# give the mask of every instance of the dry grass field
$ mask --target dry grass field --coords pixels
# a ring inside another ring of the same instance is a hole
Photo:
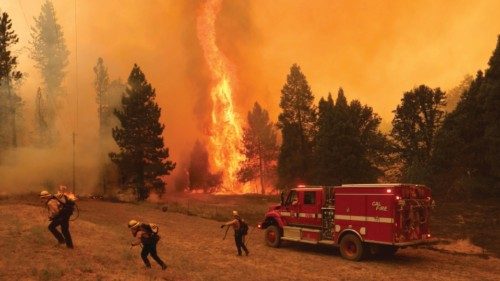
[[[278,249],[266,247],[263,242],[263,233],[257,229],[251,231],[247,241],[251,254],[247,257],[237,257],[231,233],[222,241],[224,233],[218,221],[226,218],[227,210],[239,209],[252,220],[257,220],[257,215],[274,200],[261,197],[248,197],[242,201],[235,197],[215,197],[210,200],[201,196],[169,201],[169,212],[162,212],[157,204],[132,204],[85,200],[79,202],[81,216],[70,226],[76,248],[72,250],[55,246],[56,242],[48,231],[45,211],[35,197],[26,199],[0,199],[0,280],[232,280],[440,280],[497,280],[500,275],[500,260],[490,256],[446,253],[446,247],[429,249],[402,249],[391,259],[372,259],[356,263],[343,260],[336,249],[331,247],[288,244]],[[159,254],[169,266],[164,272],[153,262],[153,269],[145,270],[139,256],[140,248],[129,249],[131,237],[126,225],[130,218],[159,223],[162,238],[158,246]]]

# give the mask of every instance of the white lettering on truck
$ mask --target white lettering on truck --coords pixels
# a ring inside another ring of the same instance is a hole
[[[384,211],[388,211],[388,207],[387,206],[383,206],[380,202],[376,201],[374,201],[373,203],[372,201],[372,206],[376,207],[375,208],[375,210]]]

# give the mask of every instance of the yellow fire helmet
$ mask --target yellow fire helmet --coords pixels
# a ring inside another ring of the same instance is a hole
[[[138,227],[140,224],[140,222],[136,220],[130,220],[128,223],[128,227],[133,229],[134,228]]]
[[[238,212],[235,210],[232,211],[233,216],[239,216]]]
[[[42,198],[45,198],[51,195],[48,191],[44,190],[42,191],[41,191],[39,196]]]

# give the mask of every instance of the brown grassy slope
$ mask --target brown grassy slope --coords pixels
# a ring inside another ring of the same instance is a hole
[[[421,249],[404,249],[390,260],[370,260],[358,263],[349,262],[342,259],[334,248],[293,244],[277,249],[266,247],[263,243],[261,230],[255,230],[249,234],[249,248],[252,254],[247,257],[236,257],[231,234],[222,242],[223,231],[219,227],[220,223],[212,220],[170,212],[164,213],[150,205],[122,204],[94,201],[80,201],[81,217],[71,226],[76,248],[72,250],[54,247],[55,241],[46,228],[47,223],[44,211],[41,207],[23,202],[15,202],[7,200],[0,203],[0,280],[228,280],[391,280],[395,279],[418,280],[493,280],[500,275],[500,262],[497,258],[484,259],[472,256],[458,256]],[[125,223],[131,218],[159,223],[162,237],[158,250],[169,266],[166,271],[161,271],[155,264],[152,270],[144,270],[139,255],[139,248],[129,249],[130,234]]]

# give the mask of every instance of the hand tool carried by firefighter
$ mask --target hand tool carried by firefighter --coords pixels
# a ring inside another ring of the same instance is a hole
[[[228,227],[227,225],[225,233],[222,240],[225,240],[229,229],[229,225]]]

